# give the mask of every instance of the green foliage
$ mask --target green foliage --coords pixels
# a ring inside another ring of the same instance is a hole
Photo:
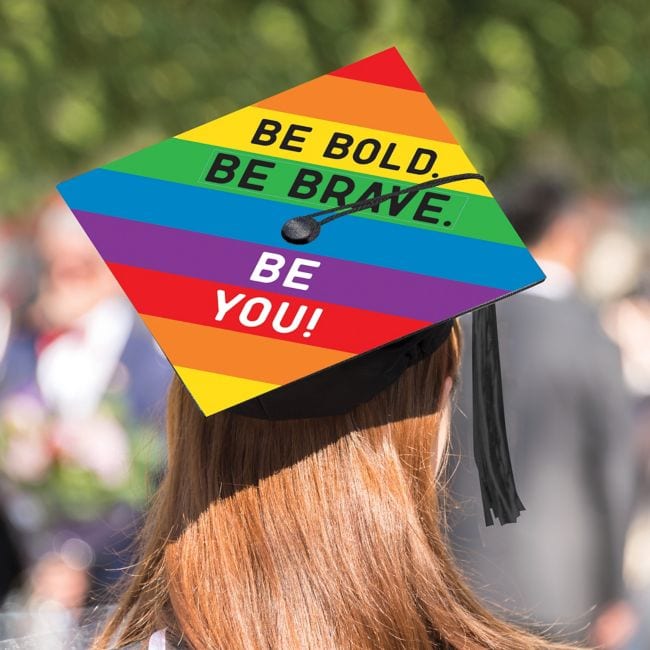
[[[0,213],[18,213],[33,204],[59,180],[260,99],[393,44],[399,47],[479,169],[492,176],[528,157],[570,162],[596,183],[614,182],[637,188],[648,183],[650,68],[647,64],[650,19],[645,0],[495,0],[491,2],[439,0],[195,0],[0,0]]]

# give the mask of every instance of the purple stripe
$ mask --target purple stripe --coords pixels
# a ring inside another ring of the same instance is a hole
[[[274,291],[278,293],[426,321],[434,323],[457,315],[506,295],[508,291],[310,254],[306,248],[297,252],[230,239],[75,210],[77,218],[105,261],[240,286]],[[280,254],[287,260],[284,269],[288,270],[294,259],[301,257],[322,262],[319,268],[304,270],[314,272],[307,291],[283,287],[280,280],[272,284],[253,282],[249,278],[263,250]]]

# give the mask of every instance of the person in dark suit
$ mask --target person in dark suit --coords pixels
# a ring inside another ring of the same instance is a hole
[[[474,514],[481,508],[475,499],[478,489],[471,461],[471,367],[465,363],[454,426],[462,457],[451,480],[451,492],[458,505],[452,532],[458,560],[478,592],[494,607],[507,609],[513,619],[549,630],[564,640],[586,639],[615,648],[633,628],[633,615],[625,604],[622,577],[623,546],[633,501],[635,463],[630,423],[631,411],[623,381],[618,350],[601,329],[595,310],[580,297],[575,278],[605,205],[602,201],[573,194],[561,179],[530,175],[515,179],[499,198],[504,210],[548,277],[545,283],[497,307],[508,433],[516,481],[526,509],[516,526],[484,528]]]

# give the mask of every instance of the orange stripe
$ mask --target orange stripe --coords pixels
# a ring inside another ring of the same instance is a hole
[[[290,382],[356,355],[354,354],[254,335],[157,317],[140,315],[173,365],[207,371],[279,385]]]
[[[422,93],[329,75],[324,75],[257,103],[258,107],[385,131],[456,144],[456,140],[427,96]]]

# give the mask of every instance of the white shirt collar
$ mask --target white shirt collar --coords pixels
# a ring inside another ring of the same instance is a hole
[[[76,324],[83,334],[64,334],[47,346],[39,356],[36,373],[39,388],[47,404],[63,417],[81,417],[91,415],[99,404],[112,378],[133,327],[135,316],[128,302],[121,295],[104,300],[80,318]]]
[[[534,295],[553,300],[560,300],[569,296],[575,291],[576,283],[575,276],[567,267],[560,263],[552,260],[543,259],[535,259],[546,276],[546,280],[526,291],[527,294]]]

